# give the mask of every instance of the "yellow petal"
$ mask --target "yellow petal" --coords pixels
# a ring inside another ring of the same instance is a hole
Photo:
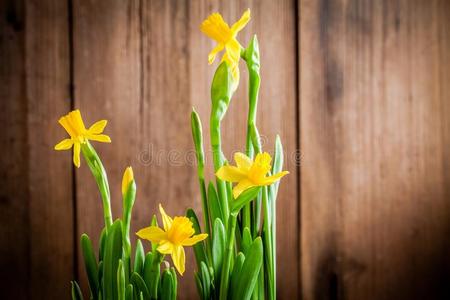
[[[93,124],[88,130],[89,134],[101,134],[106,126],[107,124],[107,120],[100,120]]]
[[[163,240],[167,239],[167,234],[163,230],[158,227],[154,226],[149,226],[151,227],[147,227],[140,230],[136,233],[139,238],[148,240],[154,243],[158,244]]]
[[[178,245],[174,247],[172,254],[172,260],[176,269],[177,269],[180,274],[182,276],[185,270],[185,253],[184,248],[180,245]]]
[[[252,166],[253,162],[248,156],[243,153],[239,152],[236,152],[234,155],[234,159],[238,168],[248,170]]]
[[[131,182],[134,180],[133,170],[132,169],[130,165],[129,167],[127,167],[123,175],[122,182],[122,195],[125,195]]]
[[[86,130],[83,120],[81,116],[80,110],[77,109],[69,113],[69,118],[71,118],[71,121],[72,125],[78,133],[79,134],[81,134],[85,132]]]
[[[233,195],[235,199],[244,191],[251,187],[255,186],[250,180],[246,179],[245,179],[241,181],[233,188]]]
[[[250,9],[247,9],[238,21],[232,25],[231,30],[234,36],[241,30],[242,30],[249,21],[251,16]]]
[[[234,166],[223,166],[216,172],[216,176],[220,179],[226,181],[233,182],[237,182],[243,180],[246,176],[247,175],[238,168]]]
[[[73,141],[70,139],[64,139],[53,148],[56,150],[66,150],[70,149],[73,145]]]
[[[62,116],[58,121],[60,124],[66,131],[71,137],[75,138],[77,135],[77,133],[70,123],[70,118],[69,120],[68,116]]]
[[[211,65],[214,61],[217,54],[218,53],[224,49],[224,45],[221,43],[220,43],[209,53],[208,58],[209,65],[210,63]]]
[[[159,204],[159,209],[162,217],[164,229],[166,231],[168,231],[172,225],[173,219],[166,214],[161,204]]]
[[[73,161],[75,166],[79,168],[80,166],[80,151],[81,153],[80,143],[76,142],[74,144]]]
[[[215,40],[219,43],[224,43],[231,38],[231,31],[227,23],[223,20],[222,16],[218,13],[212,13],[207,19],[203,21],[200,27],[201,31],[210,38]]]
[[[228,55],[228,59],[233,63],[230,66],[232,67],[239,62],[241,50],[242,47],[241,46],[237,40],[233,38],[225,45],[226,51]]]
[[[261,182],[261,185],[269,185],[279,180],[284,176],[290,173],[287,171],[283,171],[274,175],[264,178],[263,182]]]
[[[93,135],[89,134],[88,136],[87,134],[87,138],[94,141],[109,143],[111,142],[111,140],[109,136],[102,134],[97,134]]]
[[[158,251],[163,254],[172,254],[174,250],[175,245],[173,245],[170,241],[166,240],[161,240],[157,249],[157,251]]]
[[[183,246],[192,246],[197,243],[207,238],[208,236],[208,234],[197,234],[199,235],[195,235],[189,238],[184,240],[182,243]]]

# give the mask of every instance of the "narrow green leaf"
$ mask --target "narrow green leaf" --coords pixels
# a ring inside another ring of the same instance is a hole
[[[134,296],[133,286],[132,284],[128,284],[126,290],[126,300],[133,300]]]
[[[257,280],[259,272],[261,268],[263,261],[263,248],[262,241],[260,237],[256,238],[245,257],[244,263],[241,269],[239,281],[236,289],[232,291],[233,295],[232,299],[244,299],[242,300],[250,299]]]
[[[160,280],[160,266],[163,260],[164,256],[156,250],[154,253],[147,253],[144,265],[144,278],[147,285],[149,293],[152,298],[156,298],[158,295],[158,288]]]
[[[98,267],[95,256],[93,250],[92,244],[87,234],[82,234],[81,239],[81,245],[84,261],[86,271],[88,279],[90,291],[94,299],[98,299]]]
[[[214,223],[214,233],[212,245],[212,253],[214,272],[214,278],[217,285],[220,281],[220,275],[226,244],[226,234],[224,226],[220,219],[216,219]]]
[[[125,272],[123,264],[123,262],[120,258],[119,261],[117,272],[117,295],[119,300],[125,300],[125,283],[126,285],[125,278]]]
[[[99,261],[102,261],[104,258],[105,248],[107,235],[106,228],[107,227],[103,228],[99,239]]]
[[[239,213],[242,207],[257,197],[258,194],[261,189],[261,187],[255,187],[248,189],[241,193],[237,199],[232,202],[231,208],[231,212],[234,213]]]
[[[210,299],[211,293],[211,279],[209,275],[209,271],[207,266],[202,260],[201,265],[201,275],[203,290],[204,295],[205,299]]]
[[[82,295],[81,290],[77,282],[75,281],[71,281],[71,290],[72,300],[83,300],[83,296]]]
[[[231,280],[230,289],[232,291],[236,290],[239,282],[240,281],[241,271],[245,259],[245,255],[241,252],[239,252],[239,253],[236,258],[236,259],[231,276]]]
[[[195,281],[198,293],[201,299],[205,299],[202,283],[202,282],[198,274],[199,274],[198,272],[194,272]]]
[[[105,293],[104,298],[113,300],[117,298],[117,293],[114,291],[117,291],[117,272],[119,260],[122,256],[122,228],[121,221],[117,219],[109,229],[108,237],[105,248],[104,273],[104,281]]]
[[[177,275],[174,267],[170,267],[170,272],[172,273],[173,283],[174,299],[178,298],[177,297],[177,290],[178,284],[177,279]]]
[[[145,258],[144,249],[142,243],[140,239],[138,239],[136,243],[136,248],[134,262],[134,271],[142,276],[143,276],[143,271]]]
[[[217,218],[223,220],[224,217],[220,202],[218,199],[218,197],[213,183],[210,182],[208,186],[208,203],[210,211],[211,221],[212,226],[214,222]],[[214,236],[214,231],[213,234]]]
[[[137,294],[138,295],[143,295],[144,299],[150,299],[150,294],[146,285],[144,281],[140,275],[138,273],[134,272],[131,277],[130,279],[130,283],[132,283]]]
[[[163,271],[161,278],[161,288],[160,292],[161,296],[160,295],[161,300],[170,300],[175,299],[174,296],[175,294],[173,288],[174,290],[174,284],[172,276],[172,274],[169,269],[167,269]]]
[[[248,227],[245,227],[243,231],[243,235],[241,247],[243,253],[246,254],[247,254],[248,250],[250,247],[253,241],[252,238],[250,231]]]
[[[200,262],[204,261],[204,262],[208,263],[208,262],[205,250],[205,246],[203,242],[203,241],[196,243],[193,247],[198,269],[200,270]],[[195,230],[195,234],[199,234],[202,232],[201,231],[198,219],[195,213],[192,209],[188,209],[186,213],[186,216],[190,219],[193,224],[194,230]]]

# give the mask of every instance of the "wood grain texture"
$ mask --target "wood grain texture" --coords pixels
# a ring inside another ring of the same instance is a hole
[[[26,92],[28,115],[28,150],[29,208],[29,258],[30,297],[34,299],[66,299],[70,294],[70,282],[73,278],[75,249],[74,245],[73,194],[73,170],[70,151],[57,152],[53,149],[55,144],[66,137],[66,132],[56,121],[70,110],[71,102],[69,90],[70,86],[69,24],[67,2],[57,0],[33,1],[27,0],[26,8]]]
[[[301,170],[301,253],[302,294],[305,299],[443,299],[449,296],[450,204],[448,190],[450,185],[448,173],[449,125],[449,56],[449,21],[450,7],[447,1],[329,1],[302,0],[300,4],[300,97],[300,128],[301,148],[304,158]]]
[[[67,6],[65,2],[48,0],[42,1],[1,1],[0,65],[1,99],[1,126],[6,129],[6,134],[1,134],[1,143],[6,146],[0,162],[3,181],[1,185],[1,220],[7,220],[1,230],[1,264],[2,298],[7,299],[37,299],[66,298],[69,294],[69,281],[73,276],[72,170],[66,159],[71,156],[53,152],[53,147],[58,141],[58,136],[64,136],[56,122],[60,116],[70,110],[69,85],[69,52]],[[61,229],[55,236],[55,228]]]

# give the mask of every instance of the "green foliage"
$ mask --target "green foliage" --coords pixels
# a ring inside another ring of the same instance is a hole
[[[279,182],[268,186],[248,188],[234,200],[231,183],[216,178],[216,184],[209,183],[206,190],[204,174],[205,163],[204,159],[203,138],[200,118],[194,110],[191,115],[192,134],[197,155],[199,180],[202,199],[203,219],[203,229],[200,225],[195,214],[191,209],[186,213],[193,223],[197,234],[201,229],[210,234],[209,239],[194,249],[198,269],[195,273],[195,281],[200,299],[276,299],[276,200]],[[222,62],[216,70],[211,86],[210,138],[215,172],[228,162],[222,151],[221,133],[221,122],[224,118],[234,92],[231,73],[227,63]],[[256,123],[257,108],[260,83],[260,53],[257,39],[255,35],[246,48],[241,50],[241,57],[246,63],[249,79],[248,92],[249,100],[245,152],[251,158],[263,151],[261,140]],[[272,169],[269,175],[281,172],[283,164],[283,148],[277,135]]]
[[[140,240],[137,241],[136,248],[133,252],[130,242],[130,227],[132,211],[136,195],[136,182],[132,180],[123,196],[123,206],[122,217],[112,223],[111,207],[108,182],[105,170],[100,159],[92,146],[88,143],[82,147],[82,152],[97,182],[104,207],[105,226],[100,235],[98,251],[94,251],[90,238],[85,233],[81,237],[81,245],[84,262],[89,284],[90,295],[88,299],[99,300],[128,300],[175,299],[177,294],[177,276],[173,268],[167,268],[161,271],[161,266],[164,256],[156,250],[156,245],[152,245],[152,250],[146,253]],[[73,280],[71,286],[72,299],[84,299],[79,285]],[[152,225],[156,225],[156,216],[152,220]],[[131,253],[134,253],[134,260],[132,265]],[[98,259],[94,254],[98,252]]]

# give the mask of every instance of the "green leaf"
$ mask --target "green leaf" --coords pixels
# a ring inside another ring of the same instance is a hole
[[[117,295],[119,300],[125,300],[125,283],[126,285],[125,278],[125,273],[124,269],[123,262],[120,258],[119,261],[117,272],[117,287],[118,287],[117,291]]]
[[[117,272],[119,261],[122,256],[122,228],[121,221],[117,219],[110,228],[108,233],[108,237],[106,243],[105,251],[104,270],[104,277],[105,299],[117,299],[117,293],[114,291],[117,291]]]
[[[91,241],[87,234],[82,234],[81,239],[81,245],[84,261],[86,271],[88,279],[90,291],[94,299],[98,299],[98,286],[99,288],[98,279],[98,267],[94,253]]]
[[[177,279],[177,275],[174,267],[172,267],[171,266],[170,271],[172,274],[173,282],[174,298],[175,300],[177,297],[177,290],[178,284]]]
[[[104,264],[103,261],[100,261],[98,265],[98,277],[99,289],[98,287],[99,292],[99,294],[102,289],[102,285],[101,285],[103,278],[104,270],[104,266],[103,268]]]
[[[207,266],[202,260],[201,265],[201,275],[203,290],[205,299],[210,299],[211,293],[211,279],[209,275],[209,271]]]
[[[245,255],[241,252],[240,251],[238,255],[237,255],[233,270],[231,275],[231,279],[230,290],[233,291],[237,289],[238,284],[240,280],[241,272],[243,264],[245,259]]]
[[[203,241],[196,243],[193,247],[198,269],[200,269],[200,262],[204,261],[204,262],[208,263],[207,257],[205,251],[205,246],[203,242]],[[188,209],[186,213],[186,216],[190,219],[193,224],[194,230],[195,230],[195,234],[199,234],[202,232],[201,231],[198,219],[195,213],[192,209]]]
[[[83,300],[83,296],[82,295],[81,290],[77,282],[75,281],[71,281],[71,290],[72,300]]]
[[[224,255],[226,244],[226,234],[224,226],[220,219],[215,219],[214,226],[214,233],[212,245],[212,254],[214,271],[214,275],[215,283],[219,284],[220,280],[220,274]]]
[[[156,215],[153,215],[151,223],[151,226],[155,226],[158,227],[158,224]],[[154,253],[158,250],[156,250],[158,246],[158,244],[156,243],[151,243],[152,247],[152,252]]]
[[[144,278],[146,283],[148,287],[149,292],[152,298],[156,298],[158,295],[158,288],[160,280],[160,265],[163,260],[163,255],[157,251],[147,254],[144,265]]]
[[[248,189],[241,193],[237,199],[232,202],[231,208],[231,212],[237,214],[241,209],[245,205],[251,201],[256,198],[261,189],[261,187],[255,187]]]
[[[171,274],[170,269],[167,269],[163,271],[161,279],[161,288],[160,292],[161,296],[160,295],[161,300],[174,300],[175,298],[174,285],[174,281],[172,277],[172,272]]]
[[[241,269],[239,281],[236,289],[232,291],[233,295],[232,299],[244,299],[242,300],[250,299],[257,280],[259,272],[261,268],[263,261],[263,246],[261,238],[257,237],[251,246],[249,250],[247,255],[245,256],[245,260]]]
[[[202,282],[198,274],[198,272],[194,272],[195,281],[198,293],[201,299],[205,299],[202,283]]]
[[[133,286],[132,284],[128,284],[126,290],[125,296],[126,300],[133,300],[134,296]]]
[[[102,230],[99,240],[99,261],[102,261],[104,258],[105,249],[106,241],[107,236],[106,227]]]
[[[143,276],[143,271],[145,258],[144,249],[142,243],[140,239],[138,239],[136,243],[136,248],[134,262],[134,271],[142,276]]]
[[[146,299],[150,299],[150,295],[147,287],[144,281],[140,275],[138,273],[134,272],[131,277],[130,280],[130,281],[133,285],[135,289],[135,293],[138,295],[142,294],[145,300]]]
[[[283,152],[283,148],[279,135],[276,136],[275,146],[274,159],[273,158],[272,174],[274,174],[278,173],[282,171],[284,157]],[[280,181],[277,181],[270,186],[270,197],[271,201],[276,201],[277,194]]]
[[[244,254],[247,254],[247,252],[251,245],[253,241],[252,238],[250,231],[248,227],[245,227],[243,231],[243,235],[241,247]]]
[[[215,189],[214,184],[210,182],[208,186],[208,203],[210,211],[211,220],[211,224],[218,218],[222,220],[223,220],[224,217],[220,202],[219,200]],[[214,231],[213,234],[214,236]]]

